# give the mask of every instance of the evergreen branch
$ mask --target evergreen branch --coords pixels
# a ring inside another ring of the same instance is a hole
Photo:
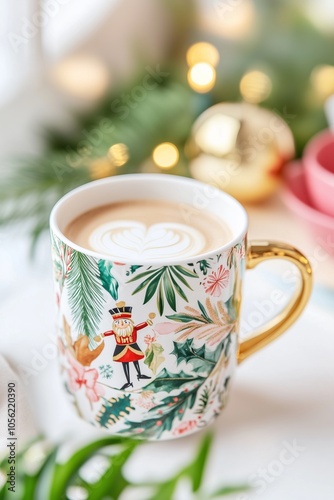
[[[72,189],[96,178],[91,164],[97,159],[107,159],[107,153],[111,144],[122,143],[126,144],[130,156],[129,160],[120,173],[130,173],[138,171],[138,166],[150,156],[155,146],[163,141],[173,142],[182,150],[187,139],[195,116],[192,106],[192,94],[188,87],[178,82],[176,78],[170,75],[158,82],[155,88],[148,91],[145,99],[137,102],[135,107],[126,107],[127,113],[122,113],[114,104],[118,96],[109,96],[99,109],[95,109],[88,117],[77,117],[77,128],[80,132],[69,138],[53,132],[54,143],[50,137],[46,140],[46,151],[41,157],[22,158],[16,161],[0,185],[1,212],[6,214],[0,217],[0,225],[18,220],[29,220],[36,239],[43,230],[48,229],[48,219],[52,206],[65,194]],[[115,169],[110,163],[110,169],[99,176],[103,177],[111,175]],[[176,113],[179,117],[178,124],[174,126]],[[103,119],[106,126],[101,131],[101,123]]]

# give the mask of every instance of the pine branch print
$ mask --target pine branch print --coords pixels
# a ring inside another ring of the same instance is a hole
[[[79,252],[73,251],[71,257],[71,263],[70,270],[68,274],[68,299],[73,319],[73,323],[74,327],[78,333],[82,333],[88,336],[90,340],[90,346],[94,347],[94,341],[103,311],[105,300],[103,293],[103,288],[100,281],[100,275],[98,265],[94,259],[86,255]]]

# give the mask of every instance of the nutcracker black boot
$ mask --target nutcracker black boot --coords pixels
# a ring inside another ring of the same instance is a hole
[[[124,372],[126,377],[127,383],[124,384],[121,388],[121,390],[128,389],[126,388],[133,387],[133,385],[130,381],[130,374],[129,363],[127,362],[123,362],[122,364]]]
[[[141,374],[140,366],[138,361],[134,361],[133,363],[137,372],[137,380],[139,381],[141,379],[150,379],[152,378],[146,375]]]

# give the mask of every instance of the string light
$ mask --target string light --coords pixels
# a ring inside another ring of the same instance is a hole
[[[310,78],[311,84],[313,88],[321,99],[325,99],[334,93],[334,66],[328,65],[319,65],[314,68],[311,74]]]
[[[127,146],[123,143],[117,143],[110,147],[108,151],[108,157],[112,164],[117,167],[120,167],[126,164],[129,159],[129,151]]]
[[[219,60],[219,53],[216,47],[209,43],[205,42],[198,42],[190,47],[187,52],[186,57],[189,68],[195,65],[195,64],[204,62],[209,64],[214,67],[218,66]]]
[[[188,82],[191,88],[197,92],[201,93],[205,93],[210,91],[214,87],[216,80],[216,73],[215,69],[211,64],[204,62],[198,63],[191,67],[188,72]]]
[[[177,163],[179,159],[179,153],[178,149],[173,143],[166,142],[159,145],[154,149],[153,154],[153,160],[156,165],[161,168],[168,169],[174,167]]]
[[[98,158],[100,159],[95,159],[90,165],[89,169],[90,175],[90,177],[94,180],[111,176],[115,173],[115,169],[114,165],[110,162],[108,158]]]
[[[94,57],[86,55],[75,55],[62,60],[54,66],[51,72],[51,77],[58,87],[70,94],[76,97],[84,99],[99,99],[105,92],[109,85],[109,73],[107,67],[98,59]]]
[[[255,70],[247,73],[243,76],[240,82],[240,91],[242,96],[244,100],[250,103],[257,104],[263,101],[268,98],[272,90],[272,84],[271,80],[268,75],[260,71]]]
[[[255,30],[256,24],[256,10],[252,0],[218,0],[209,2],[205,0],[199,0],[197,3],[199,7],[199,28],[204,31],[220,37],[231,39],[240,39],[250,35]]]

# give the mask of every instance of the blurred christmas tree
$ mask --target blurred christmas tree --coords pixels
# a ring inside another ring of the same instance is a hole
[[[189,6],[189,16],[185,20],[185,13],[177,2],[164,2],[174,18],[175,30],[180,36],[164,64],[155,68],[146,66],[128,88],[111,92],[89,115],[78,117],[76,130],[71,137],[54,130],[48,135],[44,156],[22,160],[13,168],[0,187],[0,196],[3,207],[0,223],[28,218],[32,221],[33,237],[37,237],[48,226],[48,215],[53,204],[65,193],[77,185],[102,177],[133,172],[168,172],[180,175],[190,175],[188,165],[189,139],[194,121],[206,109],[216,103],[243,101],[268,108],[281,116],[288,124],[294,135],[297,154],[300,155],[305,144],[312,135],[326,127],[323,105],[325,100],[334,90],[334,35],[322,30],[311,21],[304,2],[283,0],[266,1],[262,0],[199,0]]]

